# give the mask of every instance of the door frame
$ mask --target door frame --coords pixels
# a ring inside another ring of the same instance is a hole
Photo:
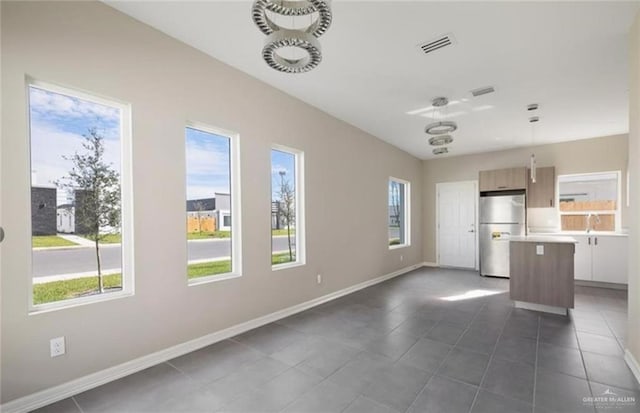
[[[442,182],[436,183],[435,200],[435,208],[436,212],[435,216],[436,240],[436,265],[440,268],[440,248],[439,244],[440,242],[439,235],[440,237],[439,219],[440,213],[439,196],[440,188],[443,186],[455,184],[465,184],[472,183],[474,187],[474,191],[475,195],[474,200],[474,216],[475,238],[475,270],[479,272],[479,231],[478,218],[479,203],[478,180],[467,180],[465,181]]]

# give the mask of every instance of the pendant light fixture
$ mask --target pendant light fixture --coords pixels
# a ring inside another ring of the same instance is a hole
[[[260,31],[267,36],[262,52],[263,58],[268,65],[274,69],[286,73],[302,73],[307,72],[318,66],[322,59],[321,46],[317,39],[327,31],[332,21],[332,13],[329,0],[297,0],[293,1],[283,0],[255,0],[252,7],[252,19]],[[289,18],[291,19],[291,27],[286,27],[281,23]],[[290,53],[287,57],[282,52],[288,48]],[[296,57],[291,57],[294,52]],[[302,57],[298,56],[302,51]]]
[[[532,183],[536,183],[537,164],[536,161],[535,153],[532,153],[530,159],[530,178]],[[539,120],[539,116],[533,116],[528,119],[531,124],[531,146],[535,145],[534,144],[535,134],[535,125]],[[528,106],[528,110],[534,110],[538,108],[538,104],[533,104]],[[535,108],[531,109],[531,108],[535,106]]]
[[[445,135],[434,136],[429,138],[428,141],[431,146],[441,146],[449,144],[453,142],[453,138],[452,136],[448,134],[443,134]]]
[[[429,124],[425,128],[425,133],[432,135],[439,135],[451,133],[457,130],[457,126],[456,122],[450,121],[444,121],[440,120]],[[433,117],[435,117],[436,108],[445,107],[449,102],[446,97],[438,97],[433,99],[432,103],[434,115]]]
[[[427,140],[431,146],[437,146],[431,152],[435,155],[442,155],[448,153],[447,145],[453,142],[453,136],[449,134],[457,130],[457,124],[454,122],[440,120],[429,124],[425,128],[425,133],[436,136],[432,136]],[[436,113],[439,109],[437,108],[443,108],[447,106],[449,102],[446,97],[438,97],[432,100],[433,111],[432,118],[436,120]]]

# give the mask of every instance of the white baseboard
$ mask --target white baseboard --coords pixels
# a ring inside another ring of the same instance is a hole
[[[285,309],[206,335],[112,367],[91,374],[8,402],[0,406],[1,413],[27,412],[42,407],[137,372],[174,358],[191,352],[283,318],[351,293],[379,283],[406,273],[426,265],[425,263],[420,263],[393,272],[343,289]]]
[[[629,285],[625,284],[613,283],[603,282],[584,280],[575,280],[575,285],[581,286],[601,288],[605,288],[621,290],[627,290]]]
[[[627,364],[638,382],[640,383],[640,365],[628,349],[626,349],[625,352],[624,358]]]
[[[435,262],[423,262],[422,265],[426,267],[439,267],[439,265]]]

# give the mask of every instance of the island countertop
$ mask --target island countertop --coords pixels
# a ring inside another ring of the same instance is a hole
[[[518,242],[546,243],[571,243],[576,244],[577,242],[574,237],[566,236],[546,235],[533,234],[525,236],[512,236],[509,241]]]

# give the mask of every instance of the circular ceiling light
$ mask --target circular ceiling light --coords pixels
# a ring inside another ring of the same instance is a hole
[[[444,97],[437,97],[433,99],[432,104],[435,107],[443,107],[447,105],[449,103],[448,98]]]
[[[457,129],[457,123],[450,121],[439,121],[427,125],[425,128],[425,133],[432,135],[438,135],[447,134],[453,132]]]
[[[436,148],[432,151],[434,155],[438,155],[447,154],[448,152],[448,148],[446,147],[439,147],[441,148]]]
[[[253,3],[252,10],[252,18],[257,27],[266,35],[282,29],[282,27],[267,15],[267,11],[283,16],[297,17],[310,15],[315,12],[319,13],[317,19],[307,27],[304,31],[309,33],[318,38],[327,31],[332,22],[332,14],[329,1],[321,0],[295,1],[284,1],[280,3],[275,3],[270,0],[257,0]]]
[[[279,71],[287,73],[301,73],[309,71],[318,65],[322,59],[320,44],[315,38],[322,36],[330,27],[332,20],[332,13],[329,0],[309,0],[297,1],[285,0],[276,2],[272,0],[255,0],[252,7],[252,19],[261,32],[267,36],[262,54],[268,65]],[[294,18],[309,16],[309,24],[294,24],[295,28],[283,27],[275,21],[275,16],[281,16]],[[277,52],[278,48],[282,51],[289,49],[303,49],[303,58],[287,58]],[[312,15],[317,15],[314,21]]]
[[[280,30],[273,33],[266,38],[264,47],[262,53],[264,59],[270,67],[282,72],[289,73],[304,73],[314,68],[321,62],[322,58],[320,45],[316,38],[307,33],[298,33],[297,31],[285,30]],[[302,50],[305,54],[304,58],[293,59],[284,57],[278,54],[278,49],[291,48]]]
[[[449,144],[453,142],[453,138],[451,135],[445,134],[447,135],[442,135],[430,137],[428,141],[431,146],[440,146]]]

